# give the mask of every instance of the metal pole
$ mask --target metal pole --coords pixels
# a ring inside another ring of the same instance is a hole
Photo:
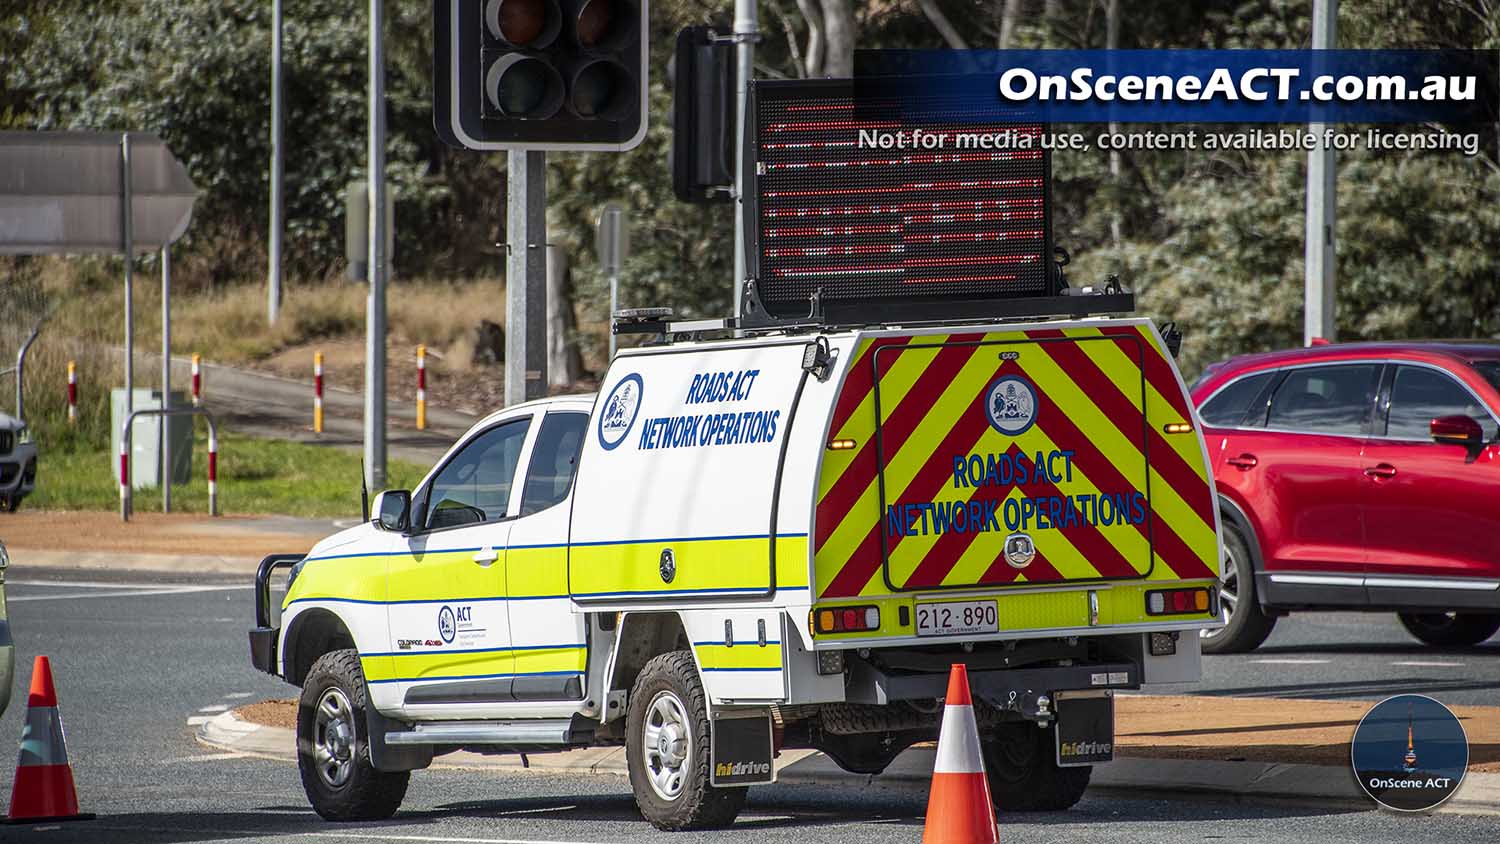
[[[1308,154],[1306,215],[1304,343],[1309,346],[1314,338],[1335,339],[1336,260],[1335,255],[1336,201],[1336,164],[1334,148],[1322,142],[1328,124],[1314,121],[1307,128],[1318,140]],[[1316,50],[1332,50],[1336,43],[1337,0],[1314,0],[1312,48]]]
[[[165,245],[161,248],[162,347],[161,390],[162,394],[161,407],[171,411],[171,365],[170,278],[170,247]],[[163,512],[168,514],[171,510],[172,461],[171,438],[169,428],[171,416],[162,416],[158,426]]]
[[[279,313],[282,280],[283,191],[282,70],[282,0],[272,0],[271,105],[270,216],[268,246],[268,323],[276,324]]]
[[[545,153],[536,151],[509,151],[508,156],[507,271],[505,403],[511,405],[543,396],[547,387],[546,294]]]
[[[368,200],[369,225],[367,238],[369,290],[367,313],[367,344],[364,439],[364,461],[369,487],[382,490],[386,483],[386,312],[385,197],[385,115],[382,0],[369,0],[369,55]]]
[[[24,379],[24,363],[30,347],[38,336],[44,317],[37,320],[27,338],[18,349],[14,370],[15,378],[16,411],[14,416],[24,423],[24,397],[23,393]]]
[[[608,352],[611,362],[616,354],[617,338],[613,330],[613,318],[618,309],[618,273],[617,268],[611,267],[609,276],[610,306],[610,324]]]
[[[133,410],[133,286],[132,267],[134,246],[133,237],[133,211],[131,143],[129,133],[123,133],[121,141],[121,206],[122,248],[124,255],[124,391],[123,412],[128,420]],[[122,438],[120,503],[122,518],[129,518],[131,492],[128,445],[129,438]]]
[[[746,147],[744,132],[748,102],[748,84],[753,75],[755,42],[759,39],[757,0],[735,0],[733,34],[736,40],[737,80],[736,131],[739,135],[736,144],[736,165],[734,186],[735,217],[733,300],[734,314],[737,320],[741,312],[744,285],[748,272],[745,252],[747,224],[743,194]]]

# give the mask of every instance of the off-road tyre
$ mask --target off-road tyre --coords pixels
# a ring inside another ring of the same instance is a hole
[[[366,709],[369,705],[367,687],[356,649],[345,649],[326,653],[316,660],[305,678],[297,715],[297,738],[298,762],[303,786],[312,808],[324,819],[332,821],[369,821],[389,818],[399,809],[408,787],[410,772],[383,772],[374,768],[370,761]],[[317,707],[331,689],[339,689],[347,700],[351,713],[354,739],[347,779],[338,785],[331,784],[319,772],[315,750],[318,740]]]
[[[1227,654],[1253,651],[1271,634],[1277,619],[1262,610],[1256,593],[1253,561],[1250,548],[1250,542],[1233,521],[1226,517],[1222,520],[1225,557],[1220,590],[1221,605],[1228,616],[1226,625],[1221,628],[1203,631],[1200,637],[1201,651],[1208,654]]]
[[[1472,613],[1399,613],[1398,617],[1405,628],[1415,637],[1426,644],[1442,647],[1466,647],[1480,644],[1500,630],[1500,614]]]
[[[1001,724],[980,742],[994,807],[1003,811],[1061,811],[1071,808],[1082,798],[1091,777],[1092,766],[1064,767],[1056,765],[1055,727],[1042,728],[1030,722]]]
[[[635,681],[628,708],[626,745],[628,772],[635,800],[643,817],[659,829],[666,831],[713,829],[728,827],[746,804],[748,787],[718,788],[711,785],[710,732],[707,699],[691,652],[684,650],[658,655],[646,663]],[[688,720],[690,748],[682,766],[683,777],[680,793],[670,800],[664,798],[652,787],[643,740],[650,706],[661,692],[669,692],[681,702]]]

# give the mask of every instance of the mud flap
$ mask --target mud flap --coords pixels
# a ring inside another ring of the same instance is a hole
[[[381,715],[371,704],[366,706],[367,737],[371,764],[376,770],[384,772],[395,772],[425,769],[430,765],[434,755],[433,745],[410,745],[394,746],[387,743],[385,739],[387,733],[409,730],[408,725]]]
[[[1084,693],[1088,696],[1067,695],[1057,702],[1056,735],[1056,760],[1059,767],[1076,767],[1087,766],[1112,761],[1114,745],[1114,721],[1113,696],[1106,693]]]
[[[769,713],[762,710],[740,712],[716,712],[711,721],[711,784],[715,786],[741,786],[775,782],[774,753],[771,718]]]

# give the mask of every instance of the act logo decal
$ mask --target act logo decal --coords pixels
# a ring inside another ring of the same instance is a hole
[[[1376,802],[1390,809],[1414,812],[1432,809],[1448,799],[1457,789],[1465,774],[1469,757],[1469,747],[1465,731],[1458,718],[1442,703],[1425,695],[1403,694],[1382,700],[1366,714],[1355,730],[1351,750],[1352,764],[1361,787]]]
[[[603,402],[598,429],[599,442],[605,450],[613,450],[623,442],[632,427],[640,409],[643,390],[643,383],[640,375],[632,373],[620,381]]]
[[[1004,376],[993,382],[985,394],[985,410],[991,426],[1000,433],[1009,436],[1016,436],[1026,431],[1034,424],[1039,404],[1036,389],[1026,380],[1018,376]]]
[[[440,637],[444,643],[452,643],[457,633],[455,616],[451,607],[445,605],[439,609],[438,618],[438,629]]]

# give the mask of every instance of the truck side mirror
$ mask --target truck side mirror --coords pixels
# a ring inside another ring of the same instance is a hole
[[[411,493],[406,490],[387,490],[378,494],[374,503],[375,523],[380,529],[397,532],[406,532],[409,524]]]

